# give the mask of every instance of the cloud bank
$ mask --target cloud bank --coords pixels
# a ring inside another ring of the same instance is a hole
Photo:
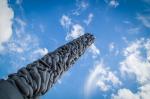
[[[124,77],[131,77],[132,79],[133,75],[136,79],[138,84],[140,85],[137,92],[135,93],[133,92],[129,89],[125,88],[119,89],[116,95],[113,94],[112,97],[112,99],[149,99],[150,95],[150,63],[150,39],[146,39],[142,38],[142,39],[137,40],[129,43],[128,47],[123,50],[125,58],[120,64],[120,70]]]

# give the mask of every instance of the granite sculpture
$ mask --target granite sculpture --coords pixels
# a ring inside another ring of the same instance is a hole
[[[50,52],[40,59],[37,60],[30,64],[29,64],[25,67],[23,67],[17,71],[17,73],[10,74],[6,80],[2,79],[0,81],[0,99],[38,99],[40,96],[45,94],[58,80],[62,75],[64,73],[73,65],[76,61],[85,51],[94,41],[95,37],[91,34],[87,33],[78,38],[58,48],[52,52]]]

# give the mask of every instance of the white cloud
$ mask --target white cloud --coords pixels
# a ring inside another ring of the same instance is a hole
[[[71,32],[66,36],[66,40],[74,39],[84,34],[84,28],[82,26],[78,24],[74,24],[72,27]]]
[[[13,8],[10,8],[8,3],[7,0],[1,0],[0,3],[1,1],[0,6],[0,50],[3,50],[4,48],[2,44],[8,41],[10,38],[12,34],[12,25],[13,21],[12,21],[14,17],[14,13],[12,9]]]
[[[72,10],[72,14],[77,16],[81,14],[81,12],[87,9],[89,5],[87,1],[82,1],[84,0],[80,1],[82,0],[76,0],[76,4],[77,8],[74,10]]]
[[[94,45],[96,44],[92,44],[89,49],[89,53],[90,52],[94,55],[91,57],[95,58],[100,54],[100,50]]]
[[[118,91],[117,95],[112,95],[112,99],[149,99],[150,95],[150,84],[147,84],[139,88],[139,91],[136,93],[134,93],[130,90],[125,88],[121,89]]]
[[[138,14],[137,17],[138,21],[139,19],[145,27],[150,28],[150,16],[148,15],[149,16]]]
[[[18,24],[18,28],[15,28],[15,31],[18,36],[20,35],[20,34],[25,32],[25,28],[27,23],[23,20],[19,18],[15,18],[16,23]]]
[[[120,89],[117,94],[118,95],[112,95],[112,99],[141,99],[138,97],[139,96],[133,93],[128,89],[123,88],[125,89]]]
[[[63,27],[68,29],[70,26],[72,22],[71,23],[71,18],[68,17],[70,16],[62,15],[61,20],[60,18],[60,22]]]
[[[109,5],[115,7],[116,8],[119,4],[117,0],[111,0],[109,3]]]
[[[95,67],[93,71],[91,71],[90,75],[88,77],[87,81],[85,85],[85,95],[88,96],[93,92],[91,91],[93,91],[97,88],[98,88],[102,91],[107,91],[114,86],[121,85],[121,82],[118,77],[115,76],[115,75],[108,67],[104,66],[105,65],[101,62],[99,63],[95,66]]]
[[[89,25],[91,22],[94,16],[91,12],[88,16],[88,19],[83,21],[85,22],[84,23],[87,25]]]
[[[85,1],[81,1],[79,5],[80,7],[85,9],[86,8],[90,5],[86,2]]]
[[[116,8],[119,4],[118,0],[104,0],[109,6],[114,7]]]
[[[26,64],[35,60],[41,56],[41,54],[40,53],[34,54],[33,52],[38,49],[40,48],[39,45],[38,38],[29,34],[25,33],[27,34],[21,33],[21,34],[14,36],[8,41],[10,42],[7,42],[5,48],[8,50],[5,50],[6,54],[9,55],[11,56],[9,56],[11,60],[9,60],[10,64],[12,65],[11,72],[13,71],[14,72],[20,68],[22,66],[26,65]]]
[[[12,38],[6,45],[7,51],[11,53],[22,53],[28,51],[33,49],[31,48],[38,47],[38,39],[37,38],[32,36],[28,34],[23,34],[24,33],[17,35],[17,36]]]
[[[10,59],[9,62],[12,66],[13,67],[9,70],[11,71],[15,71],[22,66],[38,58],[33,56],[33,52],[38,49],[40,49],[38,39],[37,37],[30,34],[29,34],[27,30],[25,30],[26,24],[27,23],[20,18],[14,18],[14,13],[12,9],[9,5],[7,1],[8,0],[0,0],[0,48],[1,52],[3,49],[3,55],[7,55]],[[16,3],[19,4],[23,1],[21,0],[17,0]],[[42,53],[42,50],[41,53],[38,54],[43,54],[47,51],[46,50],[45,48]],[[14,33],[12,36],[12,32],[14,31]],[[12,27],[12,23],[13,25],[13,30]],[[5,43],[5,45],[2,44]],[[14,21],[14,25],[13,23]]]
[[[43,56],[47,54],[48,53],[48,49],[46,48],[40,48],[36,50],[32,53],[35,54],[39,54],[37,55]]]
[[[15,18],[15,20],[23,29],[26,25],[26,22],[19,18]]]
[[[127,73],[128,74],[132,74],[136,76],[137,80],[140,84],[142,84],[146,83],[150,81],[150,64],[148,60],[149,56],[149,47],[147,50],[146,46],[150,46],[150,40],[146,40],[146,41],[143,39],[139,40],[138,40],[129,44],[129,45],[124,51],[125,60],[124,60],[119,64],[121,64],[121,68],[120,69],[122,73],[123,74]]]
[[[140,97],[140,99],[149,99],[150,95],[150,84],[145,84],[144,86],[140,87],[139,91],[140,90],[138,93]]]
[[[124,52],[125,59],[120,63],[121,65],[120,69],[122,74],[128,74],[123,76],[127,76],[131,77],[130,76],[134,75],[135,79],[136,77],[137,83],[141,86],[137,89],[139,90],[135,93],[133,93],[130,89],[122,88],[124,89],[119,89],[117,94],[116,95],[112,95],[112,99],[149,99],[150,95],[150,64],[149,60],[150,54],[149,55],[150,49],[150,39],[146,39],[142,38],[142,39],[134,41],[135,42],[129,42],[129,44],[127,48],[125,48],[123,52]]]

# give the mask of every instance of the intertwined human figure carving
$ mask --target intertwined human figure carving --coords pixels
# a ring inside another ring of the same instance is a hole
[[[20,69],[19,69],[17,73],[15,73],[8,75],[8,79],[0,81],[0,99],[36,99],[40,97],[38,96],[44,95],[57,81],[62,75],[64,73],[73,65],[76,61],[85,51],[94,41],[95,37],[91,34],[87,33],[78,38],[66,44],[47,54],[43,57],[42,58],[37,60],[32,63],[27,65],[27,66]]]

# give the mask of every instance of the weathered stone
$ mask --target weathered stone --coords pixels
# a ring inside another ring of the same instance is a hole
[[[12,74],[8,76],[8,80],[5,81],[9,81],[17,90],[18,88],[20,92],[24,97],[24,99],[35,99],[39,97],[41,95],[43,95],[54,85],[64,72],[68,70],[76,61],[85,51],[94,41],[94,36],[88,33],[60,47],[54,51],[49,53],[42,58],[38,60],[33,62],[34,63],[29,64],[25,67],[21,68],[17,73]]]

